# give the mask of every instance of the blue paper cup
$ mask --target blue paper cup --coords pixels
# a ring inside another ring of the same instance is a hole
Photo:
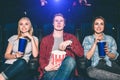
[[[25,51],[26,46],[27,42],[27,39],[25,38],[19,38],[19,43],[18,50],[20,53],[24,53]]]
[[[104,58],[106,54],[104,49],[106,44],[106,42],[105,41],[101,41],[97,43],[98,47],[99,56],[102,58]]]

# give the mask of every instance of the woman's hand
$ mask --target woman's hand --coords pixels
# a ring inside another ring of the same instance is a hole
[[[104,49],[106,54],[107,55],[110,53],[107,45],[106,44]]]
[[[112,59],[115,59],[116,55],[115,54],[110,52],[108,46],[106,44],[105,48],[104,48],[107,56]]]
[[[95,43],[99,42],[99,41],[103,40],[103,34],[99,34],[101,35],[95,37]]]
[[[23,56],[23,53],[18,52],[14,54],[15,56],[15,58],[19,58]]]
[[[23,37],[28,37],[31,41],[33,39],[32,35],[31,35],[27,32],[23,33],[22,34]]]
[[[67,41],[62,41],[64,42],[60,43],[59,48],[60,50],[64,51],[68,46],[72,44],[72,41],[70,40],[65,40]]]
[[[22,33],[23,38],[24,37],[26,37],[31,41],[32,47],[32,53],[33,57],[37,57],[38,55],[38,41],[35,41],[34,37],[31,35],[29,34],[31,33],[26,32],[24,33]]]

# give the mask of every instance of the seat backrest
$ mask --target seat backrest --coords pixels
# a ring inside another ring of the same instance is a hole
[[[2,40],[2,26],[0,24],[0,51],[2,51],[2,45],[3,47]]]
[[[46,24],[44,25],[42,31],[43,29],[43,36],[45,36],[53,32],[53,25],[48,23],[49,24]],[[64,32],[71,33],[71,34],[75,34],[75,28],[74,24],[73,24],[67,23],[69,24],[66,24],[64,28]]]
[[[115,27],[115,32],[116,30],[117,35],[114,36],[117,36],[116,40],[117,44],[117,48],[119,49],[117,49],[119,53],[119,61],[120,59],[120,24]]]
[[[3,52],[4,54],[8,43],[8,38],[9,38],[13,35],[17,34],[17,23],[12,23],[10,24],[6,24],[3,29],[3,41],[4,39],[3,44],[4,44],[3,47]]]

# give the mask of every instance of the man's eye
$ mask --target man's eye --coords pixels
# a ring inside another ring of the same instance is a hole
[[[63,22],[63,20],[60,20],[60,22]]]
[[[55,22],[58,22],[58,20],[55,20]]]

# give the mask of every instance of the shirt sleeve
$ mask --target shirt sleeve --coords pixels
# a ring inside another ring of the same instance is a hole
[[[116,58],[120,55],[119,54],[117,51],[117,45],[114,39],[114,38],[111,37],[110,41],[111,41],[108,47],[109,47],[110,53],[112,53],[116,55],[115,59],[118,59]]]
[[[43,38],[40,44],[40,48],[39,55],[40,56],[39,61],[39,63],[40,65],[38,70],[41,74],[43,72],[45,67],[48,63],[47,64],[48,60],[48,59],[45,58],[49,55],[45,54],[47,53],[46,47],[47,48],[46,40],[47,39]]]
[[[84,56],[86,56],[87,52],[90,50],[91,46],[90,39],[88,35],[87,37],[85,37],[82,44],[84,49]]]
[[[8,42],[12,44],[13,45],[15,41],[16,39],[17,41],[17,35],[15,35],[11,36],[8,40]]]
[[[37,37],[35,36],[33,36],[35,40],[35,41],[39,41]]]

